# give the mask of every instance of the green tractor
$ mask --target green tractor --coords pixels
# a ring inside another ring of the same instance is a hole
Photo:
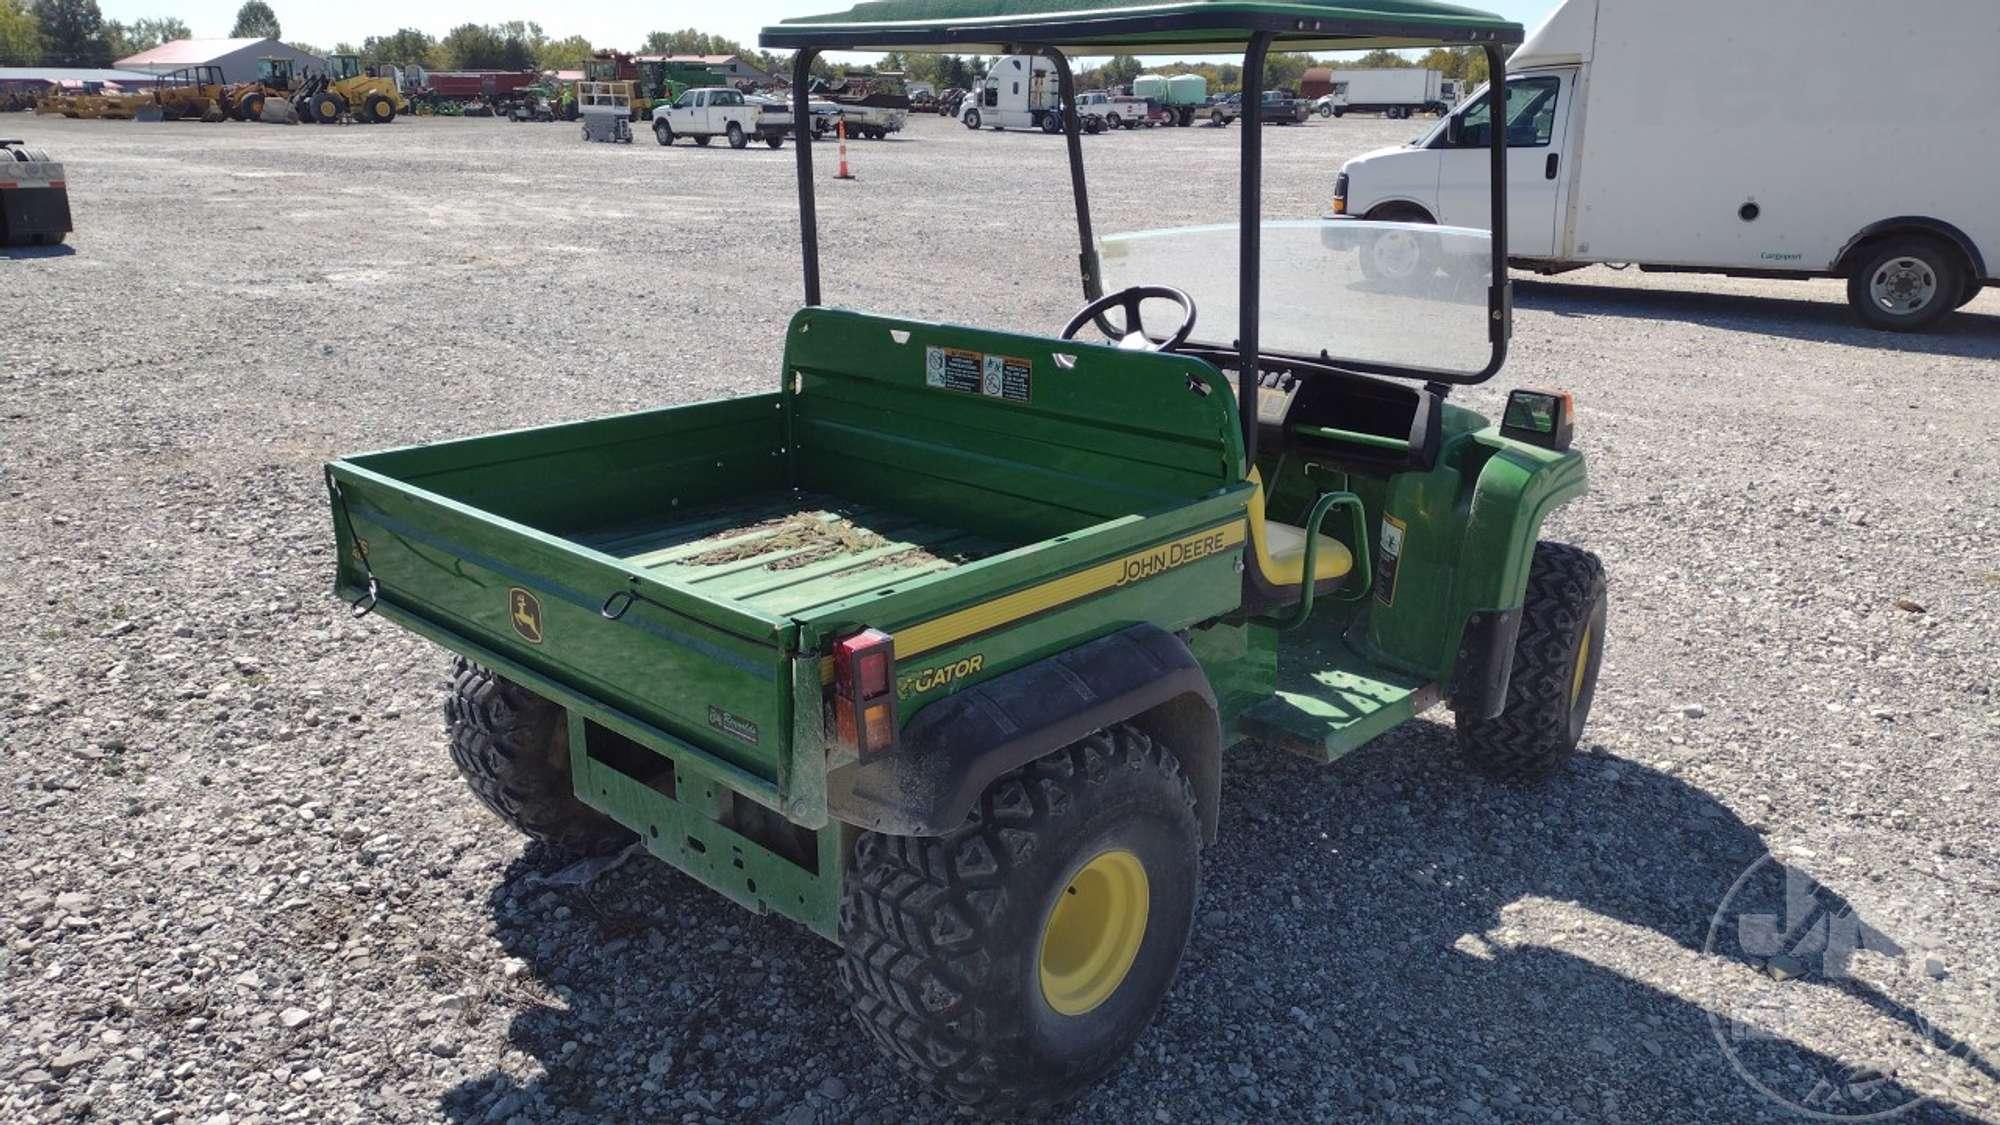
[[[641,56],[635,62],[639,74],[636,107],[641,120],[655,107],[670,105],[689,89],[706,86],[727,85],[727,74],[721,70],[704,64]]]
[[[1021,334],[838,309],[822,300],[812,141],[797,144],[804,293],[769,393],[349,457],[326,467],[342,597],[457,654],[447,718],[452,756],[477,797],[527,835],[579,850],[633,842],[749,911],[781,914],[844,949],[839,976],[864,1031],[918,1081],[987,1112],[1034,1113],[1077,1093],[1116,1065],[1165,1000],[1196,920],[1202,847],[1216,840],[1224,759],[1236,745],[1262,743],[1330,762],[1428,710],[1449,708],[1467,762],[1506,779],[1549,774],[1577,750],[1605,649],[1606,577],[1595,556],[1540,538],[1545,517],[1587,488],[1568,396],[1515,389],[1497,422],[1447,400],[1501,370],[1511,329],[1503,137],[1491,140],[1490,231],[1262,215],[1259,106],[1244,105],[1240,211],[1217,226],[1097,237],[1089,211],[1078,116],[1063,122],[1078,220],[1083,308],[1058,334]],[[1245,89],[1262,89],[1269,51],[1479,46],[1491,64],[1495,113],[1505,106],[1504,51],[1522,29],[1497,17],[1425,0],[1196,0],[1144,8],[1063,0],[905,0],[767,28],[761,46],[793,53],[795,114],[807,120],[811,64],[824,51],[1040,52],[1053,62],[1065,105],[1075,105],[1072,56],[1241,50]]]

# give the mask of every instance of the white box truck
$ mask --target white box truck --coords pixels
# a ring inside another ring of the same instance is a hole
[[[1407,118],[1418,112],[1446,113],[1450,107],[1442,92],[1443,73],[1430,69],[1406,67],[1402,68],[1339,69],[1332,72],[1333,93],[1329,95],[1332,115],[1341,116],[1347,113],[1379,113],[1391,118]]]
[[[1929,326],[1996,282],[2000,251],[2000,74],[1991,55],[2000,38],[2000,5],[1986,0],[1936,0],[1887,6],[1875,0],[1706,0],[1567,0],[1510,58],[1507,98],[1509,250],[1514,266],[1550,275],[1594,264],[1635,264],[1644,270],[1791,278],[1844,277],[1856,315],[1872,327],[1907,331]],[[1337,178],[1333,214],[1487,229],[1486,167],[1490,104],[1482,89],[1420,140],[1348,161]]]

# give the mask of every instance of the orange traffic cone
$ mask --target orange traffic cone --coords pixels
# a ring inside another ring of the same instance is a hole
[[[848,165],[845,124],[844,120],[837,122],[839,145],[838,151],[839,155],[838,169],[835,178],[841,180],[853,180],[857,178],[851,173]]]

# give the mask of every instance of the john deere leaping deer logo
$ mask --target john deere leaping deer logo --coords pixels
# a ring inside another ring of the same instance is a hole
[[[509,592],[510,600],[510,615],[513,628],[521,637],[530,643],[540,645],[543,640],[543,627],[541,606],[536,596],[528,590],[514,586]]]

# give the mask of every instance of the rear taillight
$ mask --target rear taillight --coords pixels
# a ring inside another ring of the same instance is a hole
[[[833,653],[835,674],[834,691],[835,735],[838,743],[866,757],[893,749],[897,738],[897,700],[894,688],[894,643],[891,635],[871,628],[836,642]]]

